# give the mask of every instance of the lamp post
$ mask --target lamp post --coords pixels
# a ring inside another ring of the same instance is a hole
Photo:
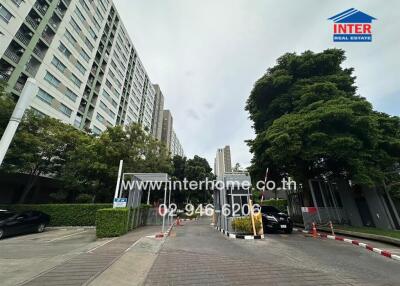
[[[14,136],[19,124],[21,121],[25,111],[30,105],[33,98],[38,92],[38,88],[36,80],[32,78],[28,78],[18,100],[10,119],[8,124],[2,136],[0,143],[0,167],[6,154],[10,144]]]

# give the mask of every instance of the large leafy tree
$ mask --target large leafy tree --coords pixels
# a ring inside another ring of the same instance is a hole
[[[62,179],[69,187],[70,191],[79,189],[80,191],[92,195],[94,201],[110,201],[113,196],[118,171],[119,161],[124,159],[124,171],[133,173],[138,172],[161,172],[170,173],[172,169],[171,160],[166,149],[162,144],[146,134],[140,126],[136,124],[123,127],[119,126],[109,128],[97,138],[88,144],[83,144],[68,154],[70,159],[63,168]]]
[[[246,108],[249,112],[257,138],[248,142],[254,155],[250,169],[254,177],[261,178],[267,167],[274,170],[275,176],[292,175],[306,187],[308,179],[316,177],[350,179],[357,183],[370,185],[382,183],[386,173],[396,167],[400,157],[400,118],[374,111],[370,103],[356,94],[352,69],[344,69],[341,65],[345,59],[344,51],[336,49],[332,49],[319,53],[306,52],[300,55],[287,54],[278,59],[277,65],[269,69],[265,75],[257,81],[247,102]]]
[[[186,157],[174,156],[173,161],[173,167],[172,179],[175,180],[182,181],[185,179],[188,181],[204,182],[208,177],[208,181],[212,181],[214,178],[211,167],[206,159],[196,155],[191,159],[187,159]],[[210,193],[206,191],[205,185],[201,186],[199,184],[198,188],[194,190],[184,189],[174,189],[172,195],[173,200],[177,203],[180,204],[191,202],[194,203],[206,202],[210,200]]]
[[[24,203],[28,197],[30,192],[38,180],[39,176],[46,175],[57,178],[60,174],[61,168],[68,160],[67,155],[70,150],[74,150],[77,146],[81,144],[86,135],[69,125],[64,124],[58,120],[45,116],[36,115],[33,111],[27,111],[19,127],[7,153],[2,167],[4,171],[24,173],[28,175],[28,180],[20,197],[19,202]]]

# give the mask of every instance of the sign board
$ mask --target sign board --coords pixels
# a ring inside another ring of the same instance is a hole
[[[127,205],[127,198],[114,198],[113,205],[114,208],[125,208]]]
[[[315,207],[303,207],[301,208],[302,212],[302,213],[306,213],[313,214],[317,213],[317,208]]]

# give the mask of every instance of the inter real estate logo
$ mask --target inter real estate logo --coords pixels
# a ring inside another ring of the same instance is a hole
[[[377,19],[373,17],[353,8],[352,8],[327,19],[334,21],[333,32],[333,42],[372,42],[372,21]]]

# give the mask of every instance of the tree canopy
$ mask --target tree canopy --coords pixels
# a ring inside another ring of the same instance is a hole
[[[256,83],[247,101],[246,109],[250,114],[256,134],[256,139],[248,141],[253,157],[250,170],[253,176],[262,178],[268,166],[276,176],[291,175],[301,182],[317,177],[350,179],[357,183],[366,185],[381,184],[386,172],[393,170],[400,161],[400,118],[375,111],[366,99],[356,94],[355,79],[352,68],[342,68],[345,57],[344,50],[330,49],[319,53],[307,51],[300,55],[292,53],[284,55],[277,60],[277,64],[268,70]]]

